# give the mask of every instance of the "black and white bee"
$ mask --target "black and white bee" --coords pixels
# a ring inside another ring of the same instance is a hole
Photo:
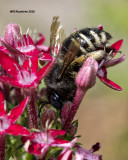
[[[112,53],[114,49],[112,47],[108,46],[108,41],[112,38],[110,34],[107,32],[99,28],[86,28],[76,31],[69,36],[70,37],[65,38],[65,34],[63,29],[58,20],[58,17],[54,17],[53,20],[51,27],[51,35],[50,40],[51,52],[52,56],[53,56],[57,55],[56,60],[56,62],[53,67],[49,74],[45,77],[45,83],[47,87],[46,90],[46,95],[49,103],[55,107],[55,108],[60,109],[62,108],[65,102],[70,101],[72,102],[75,94],[76,90],[75,78],[84,61],[89,57],[92,57],[100,63],[103,59],[107,59],[111,57],[110,53]]]

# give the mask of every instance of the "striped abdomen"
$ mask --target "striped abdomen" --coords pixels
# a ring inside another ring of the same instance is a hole
[[[61,47],[62,54],[66,54],[72,40],[72,38],[77,39],[78,39],[82,42],[81,43],[80,49],[78,55],[79,56],[83,54],[88,54],[86,53],[94,51],[100,48],[103,48],[108,41],[110,38],[111,40],[111,35],[108,33],[98,28],[86,28],[75,32],[72,34],[67,38],[65,40],[63,43],[62,48]]]

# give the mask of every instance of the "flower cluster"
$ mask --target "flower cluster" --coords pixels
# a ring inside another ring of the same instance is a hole
[[[88,89],[92,88],[96,82],[96,76],[106,85],[113,89],[118,90],[122,90],[122,88],[107,78],[107,68],[115,65],[121,63],[125,59],[125,55],[117,59],[112,59],[118,52],[124,40],[120,40],[110,46],[113,48],[111,55],[111,59],[103,59],[100,63],[90,57],[85,60],[80,70],[76,76],[75,80],[76,86],[76,92],[74,97],[73,102],[68,102],[64,104],[63,109],[59,112],[50,104],[46,101],[46,97],[44,96],[44,100],[41,104],[42,99],[40,90],[39,89],[39,85],[41,81],[50,71],[54,65],[56,55],[52,56],[50,52],[50,47],[44,45],[45,37],[40,32],[38,35],[38,40],[31,38],[27,30],[27,34],[22,34],[20,28],[17,24],[8,24],[5,29],[5,33],[4,37],[0,37],[0,107],[0,160],[5,160],[5,145],[10,145],[5,143],[6,135],[21,136],[21,141],[19,146],[15,149],[24,147],[24,151],[22,152],[22,156],[25,155],[25,151],[33,155],[41,160],[47,159],[68,160],[72,160],[74,156],[75,160],[101,160],[101,155],[93,153],[100,149],[100,144],[96,143],[89,151],[83,148],[77,143],[77,139],[78,139],[75,135],[77,131],[77,122],[75,123],[72,122],[77,111],[84,96]],[[7,115],[6,103],[5,105],[4,97],[9,104],[10,104],[8,108],[9,113]],[[45,92],[45,88],[42,88],[41,91]],[[98,26],[102,31],[103,27]],[[20,104],[15,107],[12,107],[16,104]],[[27,104],[27,112],[23,110],[25,110]],[[13,157],[17,157],[14,152]],[[15,123],[17,121],[20,125]],[[14,137],[15,141],[18,140]]]

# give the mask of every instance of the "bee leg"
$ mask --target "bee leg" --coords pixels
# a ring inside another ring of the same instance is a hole
[[[38,116],[40,119],[40,114],[43,107],[47,104],[49,104],[49,102],[47,101],[41,101],[39,104],[40,108],[39,106],[39,112]]]

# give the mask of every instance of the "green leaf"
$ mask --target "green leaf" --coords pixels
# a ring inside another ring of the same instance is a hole
[[[72,123],[77,129],[78,125],[78,120],[76,120]]]
[[[48,152],[45,158],[45,160],[48,160],[52,157],[56,157],[56,159],[62,150],[61,148],[57,147],[51,147]]]
[[[27,153],[27,154],[24,160],[36,160],[36,158],[31,154]]]
[[[14,158],[12,157],[10,157],[9,160],[14,160]]]

